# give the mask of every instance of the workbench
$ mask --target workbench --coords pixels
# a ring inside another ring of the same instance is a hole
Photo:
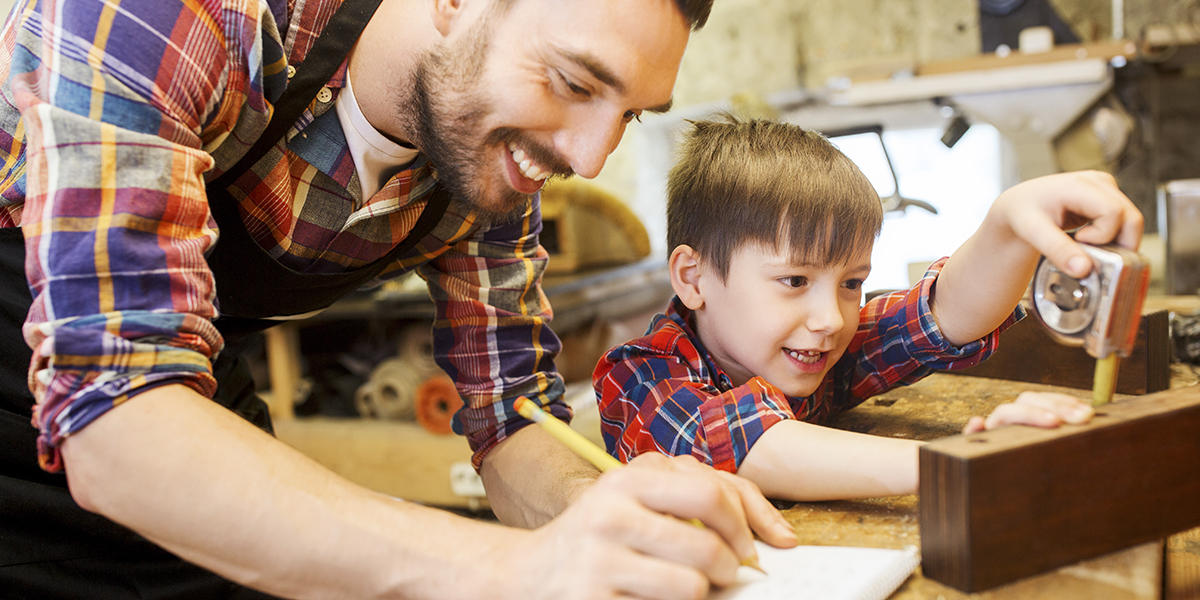
[[[1171,537],[1166,543],[1149,543],[971,595],[923,577],[919,569],[892,597],[896,600],[1017,599],[1028,600],[1076,598],[1097,599],[1155,599],[1176,600],[1200,598],[1200,528]],[[1013,400],[1022,390],[1057,391],[1088,400],[1091,391],[949,374],[935,374],[916,384],[874,397],[855,409],[830,419],[829,426],[868,434],[926,440],[956,435],[971,415],[987,415],[996,405]],[[802,503],[777,503],[786,518],[796,526],[801,544],[899,548],[911,544],[920,545],[917,497],[913,495],[863,500]],[[1176,364],[1172,366],[1172,388],[1197,384],[1197,373],[1189,366]]]

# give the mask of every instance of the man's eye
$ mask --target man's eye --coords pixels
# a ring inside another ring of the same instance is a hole
[[[807,278],[802,276],[791,276],[780,279],[782,282],[790,287],[795,288],[799,288],[805,286],[807,283]]]
[[[559,78],[571,93],[583,97],[590,97],[591,93],[589,90],[577,84],[560,71],[557,74]]]
[[[634,120],[640,123],[640,113],[636,112],[632,110],[627,110],[623,116],[623,120],[628,123]]]

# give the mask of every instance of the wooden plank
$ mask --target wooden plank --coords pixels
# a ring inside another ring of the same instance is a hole
[[[294,418],[294,406],[301,377],[298,329],[294,323],[285,323],[264,330],[271,388],[271,393],[267,399],[270,415],[274,421],[286,421]]]
[[[915,74],[923,76],[989,69],[998,69],[1026,65],[1094,58],[1110,59],[1119,55],[1130,60],[1137,55],[1138,49],[1134,42],[1127,40],[1106,40],[1095,42],[1058,45],[1046,52],[1040,53],[1023,54],[1015,50],[1010,54],[1002,56],[993,53],[983,54],[962,58],[926,63],[919,66]]]
[[[427,504],[448,507],[483,508],[487,506],[485,498],[467,497],[454,493],[451,482],[451,467],[456,463],[470,463],[472,453],[465,438],[457,435],[435,435],[413,422],[313,417],[274,422],[276,436],[280,440],[349,480],[374,490],[396,497]]]
[[[1055,385],[1080,389],[1091,389],[1096,361],[1080,347],[1065,346],[1057,342],[1035,317],[1029,316],[1002,333],[998,351],[981,364],[953,373],[983,377]],[[1169,312],[1158,310],[1143,315],[1135,345],[1130,356],[1120,360],[1116,392],[1122,394],[1143,394],[1161,391],[1169,388],[1170,366]]]
[[[1084,559],[1157,539],[1200,525],[1200,405],[1200,388],[1192,386],[1117,402],[1102,408],[1090,424],[1049,430],[1015,426],[984,433],[951,437],[922,447],[920,454],[920,526],[924,575],[966,592],[978,591]]]
[[[1164,595],[1165,600],[1200,600],[1200,527],[1171,537],[1166,544],[1167,559],[1165,572]]]

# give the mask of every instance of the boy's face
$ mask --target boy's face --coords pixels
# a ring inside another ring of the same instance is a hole
[[[759,375],[791,397],[810,396],[849,345],[857,329],[862,295],[861,284],[870,272],[871,246],[863,247],[843,265],[813,265],[795,264],[787,253],[752,243],[744,246],[731,257],[729,274],[723,284],[715,272],[704,265],[698,283],[703,305],[695,312],[698,334],[716,362],[738,386]]]

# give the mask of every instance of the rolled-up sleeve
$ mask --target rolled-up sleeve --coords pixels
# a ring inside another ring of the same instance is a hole
[[[727,391],[720,391],[692,369],[688,363],[675,357],[644,352],[640,347],[626,345],[610,351],[601,361],[594,380],[599,402],[602,435],[609,453],[626,463],[642,453],[655,452],[673,456],[689,455],[720,470],[736,473],[751,448],[768,428],[781,421],[794,418],[787,395],[758,376]]]
[[[549,327],[553,312],[540,284],[549,254],[537,243],[541,227],[539,202],[536,196],[525,216],[510,223],[486,225],[424,265],[417,271],[427,280],[435,303],[434,346],[436,362],[454,381],[466,405],[453,416],[453,430],[466,436],[474,453],[473,462],[477,470],[488,452],[511,434],[530,423],[512,408],[517,397],[526,396],[565,421],[571,418],[570,409],[562,399],[564,385],[553,364],[561,342]]]
[[[209,362],[223,344],[211,320],[216,317],[214,283],[203,256],[217,238],[207,205],[203,176],[214,164],[206,149],[231,133],[238,113],[222,106],[249,107],[267,115],[261,80],[263,50],[259,14],[242,14],[227,7],[134,0],[118,4],[87,0],[19,5],[9,30],[11,53],[2,101],[20,113],[20,127],[8,131],[14,152],[24,156],[25,169],[5,171],[3,198],[23,197],[23,205],[10,205],[8,213],[26,236],[26,270],[34,300],[23,332],[34,353],[29,377],[35,396],[34,424],[40,428],[39,459],[47,470],[61,469],[60,442],[130,396],[157,386],[180,383],[210,397],[216,389]]]
[[[880,296],[867,303],[860,312],[859,330],[847,351],[834,370],[835,380],[833,387],[849,391],[830,402],[835,412],[853,407],[870,397],[902,385],[909,385],[938,370],[956,370],[973,366],[991,356],[998,347],[1000,333],[1025,316],[1025,310],[1018,305],[998,327],[983,337],[956,347],[943,336],[933,316],[929,303],[940,271],[947,259],[943,258],[932,264],[919,283],[909,290]]]

